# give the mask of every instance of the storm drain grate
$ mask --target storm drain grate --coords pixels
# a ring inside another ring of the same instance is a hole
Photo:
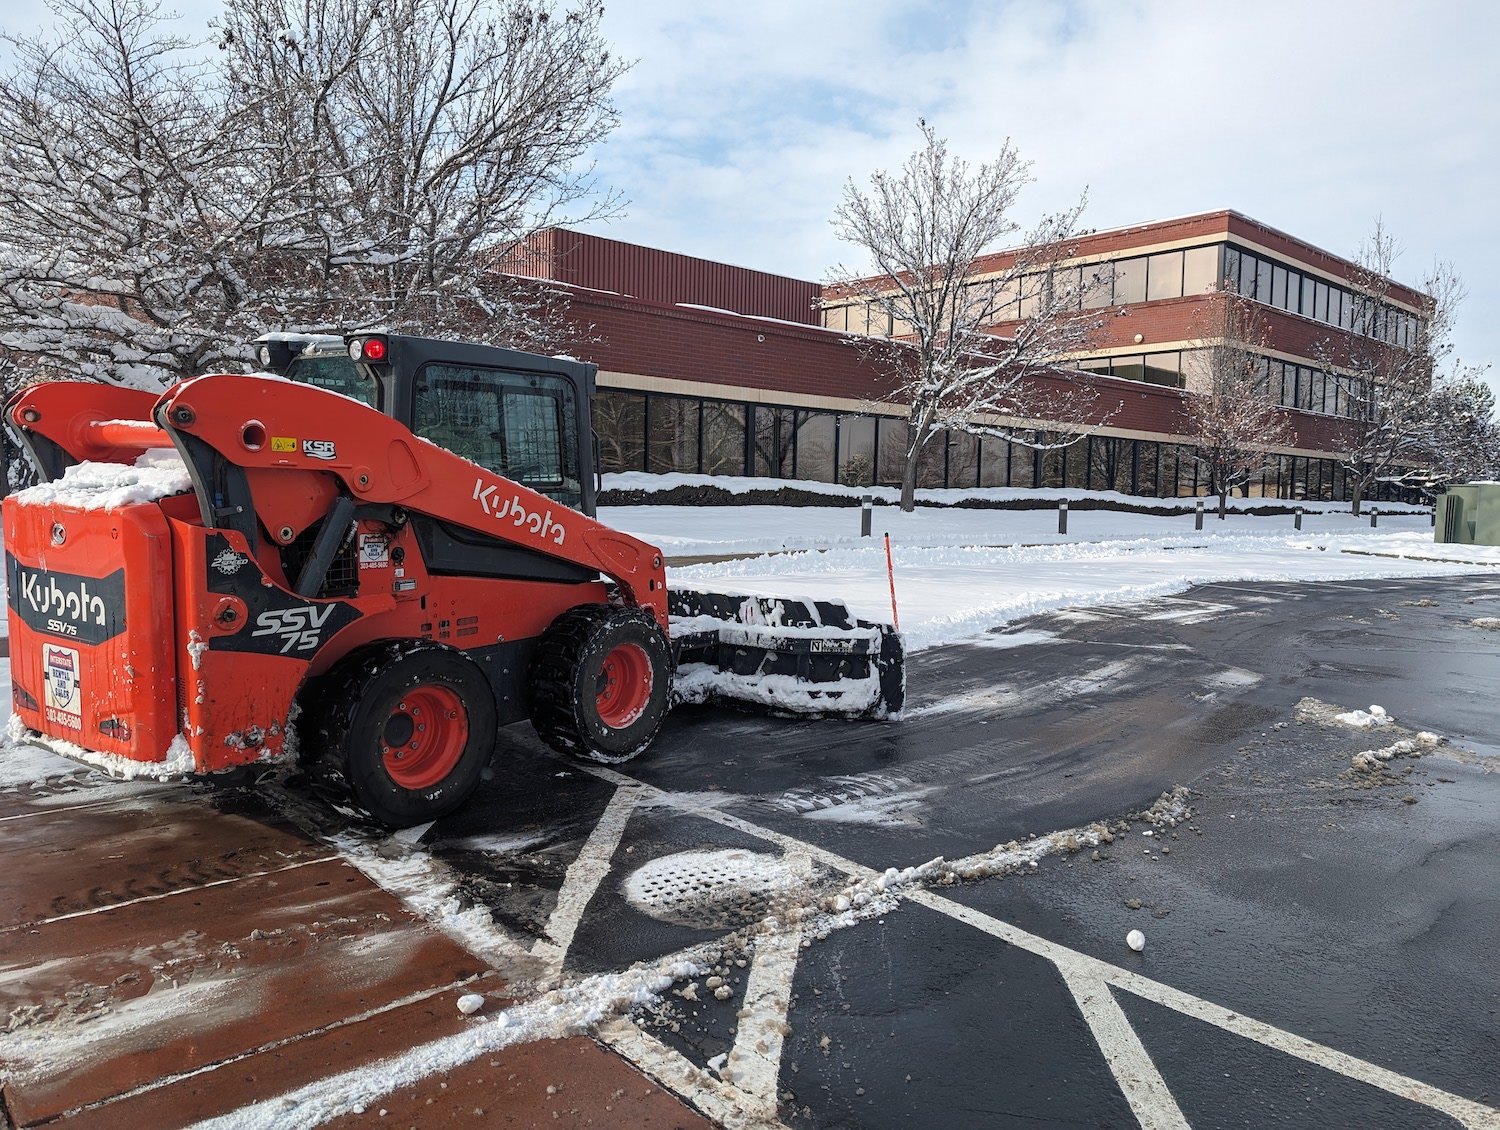
[[[775,898],[799,886],[799,881],[782,857],[739,849],[675,853],[647,863],[626,878],[623,891],[631,904],[646,914],[674,924],[704,928],[732,928],[766,915]]]

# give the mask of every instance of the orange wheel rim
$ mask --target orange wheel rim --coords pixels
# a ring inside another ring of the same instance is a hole
[[[596,680],[596,710],[599,718],[606,727],[613,729],[625,728],[638,719],[649,705],[653,688],[653,670],[649,656],[638,644],[626,643],[615,647],[605,656]]]
[[[387,719],[380,738],[380,750],[385,769],[396,785],[409,790],[432,788],[448,777],[460,760],[469,738],[468,716],[460,696],[449,687],[431,685],[414,688],[403,696]]]

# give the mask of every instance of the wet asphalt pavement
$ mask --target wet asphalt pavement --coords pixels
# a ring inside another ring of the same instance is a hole
[[[704,708],[679,709],[647,756],[613,770],[584,768],[543,753],[523,726],[508,732],[477,802],[427,831],[420,846],[453,868],[460,888],[508,937],[553,943],[571,976],[621,969],[714,940],[779,911],[775,896],[744,892],[786,873],[831,892],[853,877],[986,851],[1003,842],[1130,816],[1176,785],[1188,787],[1193,814],[1173,827],[1134,822],[1094,850],[1047,856],[1034,871],[928,888],[875,917],[828,931],[783,915],[754,947],[735,935],[715,961],[725,1000],[704,977],[648,1015],[605,1032],[603,1039],[715,1119],[805,1126],[1500,1126],[1500,726],[1500,633],[1481,622],[1500,615],[1500,578],[1458,580],[1205,586],[1176,598],[1030,619],[980,643],[922,653],[911,662],[907,716],[898,723],[841,723]],[[1357,772],[1352,755],[1389,746],[1424,730],[1446,739]],[[1333,720],[1335,712],[1383,705],[1395,724],[1362,731]],[[749,887],[730,876],[720,898],[695,883],[707,865],[752,868]],[[1143,953],[1124,945],[1129,929],[1145,933]]]

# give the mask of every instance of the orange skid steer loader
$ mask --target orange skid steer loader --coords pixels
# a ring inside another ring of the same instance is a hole
[[[475,790],[501,726],[527,719],[552,747],[605,762],[625,761],[652,743],[672,700],[739,699],[792,710],[877,718],[899,712],[904,694],[903,644],[890,627],[854,620],[842,604],[669,588],[659,549],[595,521],[596,472],[589,411],[594,366],[484,346],[374,333],[345,339],[274,336],[258,343],[268,373],[190,378],[161,395],[87,383],[36,384],[10,399],[5,419],[43,481],[4,500],[14,735],[125,776],[204,774],[296,758],[344,803],[391,827],[419,824],[454,810]]]

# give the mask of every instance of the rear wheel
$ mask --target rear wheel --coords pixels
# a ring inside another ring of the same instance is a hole
[[[537,647],[530,674],[532,723],[543,740],[560,750],[605,763],[623,762],[643,751],[653,740],[667,712],[671,665],[669,645],[653,616],[643,610],[591,605],[570,610],[553,623]]]
[[[348,658],[317,690],[318,718],[314,727],[323,762],[313,769],[325,780],[339,779],[356,806],[378,822],[398,828],[431,821],[458,808],[475,790],[495,743],[495,707],[488,680],[472,661],[454,649],[430,643],[381,645]]]

